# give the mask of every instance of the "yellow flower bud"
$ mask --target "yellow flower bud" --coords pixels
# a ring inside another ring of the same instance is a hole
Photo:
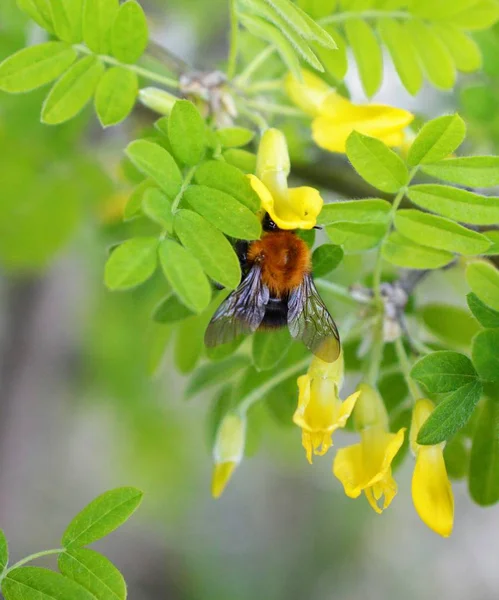
[[[356,430],[361,431],[369,427],[379,425],[388,430],[388,417],[385,405],[378,392],[368,384],[362,382],[358,388],[360,395],[354,413],[354,421]]]
[[[262,136],[257,154],[256,175],[268,189],[274,197],[287,196],[288,191],[287,180],[290,170],[290,161],[286,139],[283,133],[277,129],[273,128],[266,130]]]
[[[223,419],[218,429],[213,452],[214,467],[212,481],[212,494],[214,498],[220,497],[233,473],[235,469],[241,461],[244,453],[246,422],[244,418],[237,414],[233,413],[229,413]]]
[[[161,89],[153,87],[148,87],[140,90],[138,96],[140,101],[143,105],[159,114],[166,115],[170,113],[174,103],[178,100],[178,98]]]
[[[333,90],[320,78],[307,70],[302,70],[302,81],[300,81],[291,74],[286,77],[285,82],[286,91],[291,101],[308,114],[315,116],[319,114],[323,103]]]
[[[417,401],[414,408],[410,434],[411,448],[416,457],[416,462],[412,482],[412,495],[415,508],[422,521],[431,529],[443,537],[448,537],[452,532],[454,516],[454,500],[451,485],[447,473],[443,453],[444,444],[430,445],[421,445],[417,443],[417,437],[420,429],[434,409],[433,403],[425,398]]]
[[[343,354],[341,353],[338,359],[332,363],[327,363],[316,357],[312,360],[308,373],[298,378],[299,396],[298,406],[293,417],[293,422],[302,429],[302,444],[305,449],[308,461],[312,464],[312,454],[324,455],[332,444],[332,433],[340,427],[344,427],[352,411],[358,396],[358,392],[353,394],[342,402],[338,395],[343,379]]]

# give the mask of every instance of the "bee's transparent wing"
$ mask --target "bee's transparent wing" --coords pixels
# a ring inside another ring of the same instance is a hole
[[[303,342],[317,357],[326,362],[333,362],[338,358],[340,351],[340,339],[337,327],[321,298],[310,275],[306,275],[301,284],[290,293],[288,304],[288,326],[292,337]]]
[[[269,290],[263,283],[261,279],[261,270],[258,265],[254,265],[240,284],[237,289],[232,292],[219,307],[212,318],[205,333],[205,343],[207,347],[211,347],[230,342],[241,334],[247,334],[256,331],[262,322],[269,299]]]

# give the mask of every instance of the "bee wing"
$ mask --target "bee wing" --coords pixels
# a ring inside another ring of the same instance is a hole
[[[254,332],[262,322],[269,299],[269,290],[263,283],[261,279],[261,270],[258,265],[254,265],[235,291],[233,291],[219,307],[212,318],[205,333],[205,346],[210,347],[230,342],[241,334]]]
[[[340,340],[338,330],[335,323],[323,302],[313,282],[312,277],[308,274],[304,278],[301,284],[290,293],[288,304],[288,326],[292,337],[299,340],[320,359],[326,362],[333,362],[338,358],[340,351]]]

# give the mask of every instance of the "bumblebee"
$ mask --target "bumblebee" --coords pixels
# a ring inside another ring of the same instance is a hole
[[[236,248],[241,264],[243,276],[240,285],[225,299],[212,317],[205,334],[205,345],[211,347],[230,342],[240,335],[252,333],[260,329],[272,329],[287,326],[292,337],[303,342],[308,349],[325,362],[334,362],[340,354],[340,340],[337,327],[322,300],[314,284],[311,273],[311,253],[305,242],[293,231],[279,229],[267,213],[262,224],[264,233],[261,239],[251,242],[237,242]]]

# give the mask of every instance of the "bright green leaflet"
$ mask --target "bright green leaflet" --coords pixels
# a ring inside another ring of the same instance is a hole
[[[483,327],[492,328],[499,328],[499,312],[491,308],[479,299],[477,295],[472,292],[467,295],[468,305],[474,316]]]
[[[156,253],[158,244],[158,240],[153,237],[136,237],[125,242],[113,250],[106,264],[105,271],[105,282],[107,287],[112,290],[122,290],[131,288],[142,283],[151,277],[155,270],[157,265],[157,258]]]
[[[29,566],[25,567],[17,568],[9,572],[2,582],[2,593],[7,600],[95,600],[94,596],[90,594],[87,590],[76,583],[60,574],[47,569]]]
[[[156,188],[149,188],[144,191],[142,202],[142,207],[143,211],[147,216],[158,224],[169,233],[173,233],[172,201],[164,194]]]
[[[384,259],[397,266],[416,269],[433,269],[440,268],[450,263],[454,257],[452,253],[442,250],[422,246],[410,240],[396,231],[389,234],[382,247],[382,254]]]
[[[255,212],[260,208],[260,199],[252,187],[247,177],[236,167],[221,161],[210,160],[202,164],[197,168],[194,176],[195,180],[198,184],[206,186],[225,192],[237,200],[252,211]]]
[[[168,120],[168,136],[174,154],[176,158],[186,165],[195,166],[203,159],[206,149],[207,144],[205,123],[199,112],[192,102],[185,100],[179,100],[174,105]]]
[[[328,236],[334,244],[341,245],[346,252],[358,252],[370,249],[378,245],[386,234],[388,224],[378,223],[374,223],[338,222],[326,227],[326,231]]]
[[[488,329],[477,334],[473,341],[472,350],[472,357],[473,363],[480,377],[486,381],[499,382],[499,329]]]
[[[499,185],[499,157],[495,156],[473,156],[469,157],[450,158],[431,165],[424,165],[423,171],[439,179],[461,185],[472,187],[491,187]]]
[[[111,29],[119,9],[119,0],[85,0],[83,15],[83,37],[86,44],[92,51],[98,54],[109,54],[111,47]]]
[[[142,8],[139,3],[134,0],[128,0],[121,5],[114,21],[111,32],[111,47],[113,56],[122,62],[127,63],[133,63],[137,62],[144,52],[148,43],[148,29],[146,17]]]
[[[343,251],[340,246],[331,244],[323,244],[314,250],[312,257],[312,272],[316,278],[323,277],[335,269],[341,262],[343,258]]]
[[[477,425],[475,430],[471,452],[469,470],[469,490],[472,497],[479,505],[484,506],[495,504],[499,499],[499,402],[495,399],[486,399],[481,409]]]
[[[152,318],[159,323],[172,323],[181,321],[195,314],[183,304],[179,300],[176,295],[172,294],[163,299],[155,309]]]
[[[460,307],[444,304],[426,304],[420,310],[421,316],[426,326],[435,336],[451,346],[457,346],[461,348],[468,348],[474,335],[478,332],[479,328],[477,324],[468,311]]]
[[[383,70],[383,60],[380,45],[373,31],[367,22],[359,18],[359,19],[348,19],[345,24],[345,30],[348,41],[351,47],[358,67],[361,81],[365,92],[368,97],[373,96],[378,90],[382,82]]]
[[[481,301],[495,310],[499,310],[499,271],[490,263],[483,261],[476,261],[468,265],[466,272],[466,279],[471,289]]]
[[[423,126],[410,148],[407,160],[409,165],[414,166],[422,164],[434,163],[446,158],[463,142],[466,134],[466,125],[459,115],[446,115],[430,121]]]
[[[388,221],[391,204],[385,200],[377,199],[361,199],[357,200],[340,201],[324,205],[317,221],[321,225],[327,225],[341,221],[365,223],[378,222],[385,223]]]
[[[114,67],[106,72],[102,77],[97,87],[95,98],[95,106],[96,112],[103,127],[106,127],[120,123],[130,114],[134,106],[138,92],[138,79],[136,74],[130,71],[120,67]]]
[[[416,362],[411,371],[411,377],[426,387],[430,393],[443,393],[452,392],[461,387],[468,385],[477,381],[477,374],[470,359],[462,354],[456,352],[446,351],[440,351],[427,355]]]
[[[286,355],[293,341],[287,327],[276,331],[258,331],[254,333],[252,343],[252,358],[255,368],[259,371],[265,371],[275,368]]]
[[[133,487],[121,487],[104,493],[96,498],[73,519],[62,536],[62,543],[66,549],[80,548],[100,539],[120,527],[135,511],[141,503],[143,496],[143,492]]]

